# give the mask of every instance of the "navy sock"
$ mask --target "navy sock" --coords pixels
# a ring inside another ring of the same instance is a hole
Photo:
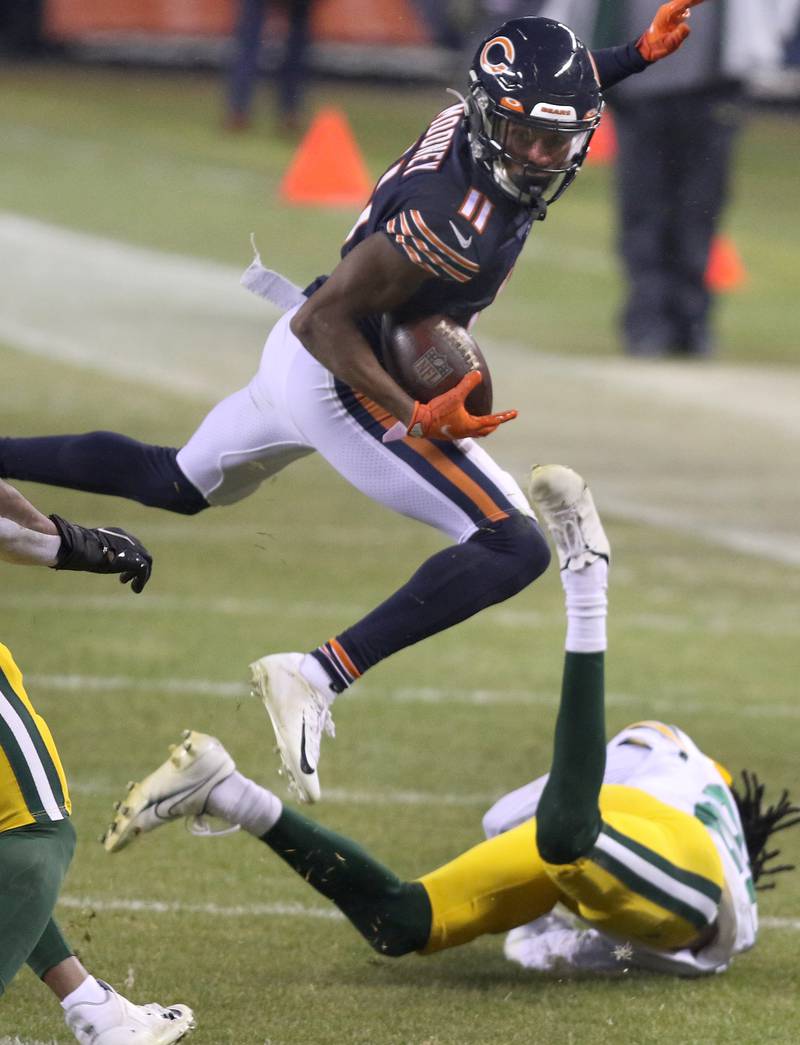
[[[208,502],[188,480],[176,464],[176,448],[149,445],[113,432],[99,431],[84,434],[25,438],[0,438],[0,476],[127,498],[151,506],[189,515],[195,514],[208,506]]]
[[[390,655],[456,624],[520,591],[544,572],[550,560],[548,545],[538,526],[530,517],[515,513],[496,523],[488,524],[466,542],[447,548],[428,559],[404,586],[365,617],[333,640],[344,650],[358,676]],[[337,687],[343,688],[341,674],[335,678],[329,664],[319,657]],[[354,680],[345,678],[345,685]]]

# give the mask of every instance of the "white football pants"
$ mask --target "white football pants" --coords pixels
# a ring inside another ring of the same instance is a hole
[[[471,439],[447,443],[411,438],[387,445],[380,440],[385,429],[369,411],[370,404],[342,383],[309,354],[289,328],[294,309],[280,317],[268,337],[257,374],[247,386],[217,403],[176,457],[182,472],[213,506],[233,503],[251,494],[264,481],[295,460],[316,450],[350,483],[373,500],[405,515],[435,527],[457,542],[467,540],[484,521],[504,518],[511,510],[533,515],[519,484]]]

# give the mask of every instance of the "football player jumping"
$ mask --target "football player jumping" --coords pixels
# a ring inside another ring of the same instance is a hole
[[[521,591],[544,571],[550,559],[547,544],[517,483],[473,440],[516,416],[514,412],[474,418],[463,406],[476,375],[469,373],[455,389],[424,404],[412,400],[379,363],[381,316],[387,313],[402,322],[442,313],[465,325],[491,303],[511,272],[533,225],[575,180],[602,115],[603,90],[676,50],[688,33],[689,9],[702,0],[669,0],[638,41],[590,53],[567,26],[542,17],[506,21],[480,45],[470,68],[467,96],[438,114],[416,142],[385,171],[341,250],[342,258],[330,276],[317,278],[270,331],[258,372],[249,385],[217,404],[181,449],[144,444],[111,432],[0,441],[0,475],[132,498],[142,503],[186,514],[238,501],[297,458],[316,451],[359,490],[387,507],[439,529],[456,544],[427,559],[405,585],[361,620],[307,654],[281,652],[251,664],[252,680],[270,715],[285,766],[301,798],[315,802],[321,794],[317,769],[322,733],[334,734],[330,709],[334,698],[379,661]]]
[[[236,772],[233,760],[216,738],[187,732],[166,763],[127,792],[103,841],[111,853],[169,820],[211,814],[238,825],[261,840],[319,892],[334,902],[373,948],[383,955],[428,954],[465,943],[483,934],[507,932],[506,955],[531,967],[562,972],[567,968],[604,970],[641,966],[686,976],[725,970],[734,955],[753,946],[758,931],[755,885],[761,875],[789,868],[763,866],[778,853],[765,851],[771,833],[800,822],[800,807],[792,806],[785,791],[776,805],[762,810],[763,786],[746,773],[744,793],[735,792],[728,771],[708,757],[679,728],[654,721],[638,722],[605,741],[604,673],[609,545],[591,496],[582,479],[568,468],[552,465],[533,469],[530,493],[557,546],[566,603],[567,628],[561,697],[550,774],[498,801],[483,821],[489,839],[415,881],[402,881],[353,842],[283,806],[279,798]],[[551,913],[558,902],[580,922]]]

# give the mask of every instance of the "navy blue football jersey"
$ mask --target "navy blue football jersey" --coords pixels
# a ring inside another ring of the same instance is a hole
[[[393,245],[430,276],[393,317],[400,323],[441,313],[465,326],[493,301],[510,274],[536,218],[545,216],[545,209],[525,207],[504,194],[485,171],[472,162],[463,105],[459,101],[440,112],[420,137],[379,179],[367,204],[342,247],[341,257],[374,232],[384,233]],[[591,52],[603,90],[648,66],[633,43]],[[358,325],[375,351],[380,354],[380,315],[363,317]],[[320,277],[305,290],[310,295],[321,286],[326,277]]]
[[[383,232],[393,245],[430,276],[393,317],[403,323],[434,314],[445,314],[464,325],[491,303],[510,274],[537,213],[505,196],[484,173],[472,164],[462,104],[457,103],[440,112],[421,136],[379,179],[367,204],[342,247],[342,257],[372,233]],[[358,324],[374,349],[379,350],[380,315],[366,317]],[[306,292],[313,292],[323,281],[318,279]]]

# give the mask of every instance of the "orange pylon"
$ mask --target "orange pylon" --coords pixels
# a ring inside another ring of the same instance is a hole
[[[746,282],[747,276],[746,269],[739,253],[731,238],[723,234],[719,234],[713,239],[709,253],[705,275],[706,287],[715,292],[729,292],[740,288]]]
[[[318,113],[301,143],[281,183],[279,191],[281,198],[293,204],[344,206],[364,204],[372,188],[372,184],[360,151],[344,114],[336,108],[325,108]]]

